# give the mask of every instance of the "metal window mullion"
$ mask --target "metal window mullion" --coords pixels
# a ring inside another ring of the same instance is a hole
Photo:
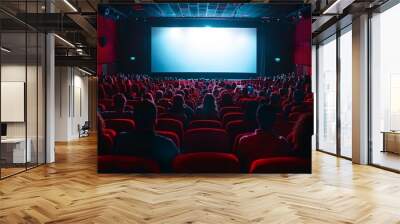
[[[341,109],[340,105],[341,101],[341,87],[340,89],[341,81],[341,72],[340,45],[340,40],[341,32],[339,29],[336,33],[336,152],[337,156],[341,156]]]

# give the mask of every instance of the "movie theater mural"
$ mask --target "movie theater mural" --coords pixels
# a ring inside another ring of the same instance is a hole
[[[313,94],[311,90],[311,21],[310,5],[300,4],[203,3],[148,3],[150,4],[100,5],[98,13],[98,136],[98,171],[102,173],[251,173],[311,173],[311,137],[313,133]]]

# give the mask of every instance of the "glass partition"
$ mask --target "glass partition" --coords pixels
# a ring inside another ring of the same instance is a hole
[[[352,158],[352,33],[351,26],[350,26],[343,30],[339,40],[340,46],[340,92],[340,132],[340,155],[348,158]]]
[[[45,163],[45,62],[46,55],[45,50],[45,35],[38,30],[18,20],[7,14],[0,12],[0,45],[1,49],[0,66],[0,87],[1,91],[0,106],[1,135],[0,154],[0,178],[4,178],[36,166]],[[18,4],[18,12],[23,16],[23,12],[36,13],[42,10],[43,1],[32,1],[27,4],[27,1],[20,1]],[[1,2],[0,6],[11,3]]]
[[[400,101],[398,97],[400,94],[400,65],[399,61],[400,43],[400,31],[397,27],[400,20],[400,3],[381,13],[373,15],[371,19],[371,100],[371,109],[370,113],[371,127],[370,131],[372,144],[371,155],[371,159],[373,164],[397,170],[400,170]]]
[[[337,77],[336,60],[336,36],[333,36],[319,45],[318,52],[318,112],[317,110],[318,116],[318,149],[324,151],[331,153],[336,153],[336,145],[337,141],[336,134],[337,130],[336,125],[336,103],[337,97],[336,81]]]

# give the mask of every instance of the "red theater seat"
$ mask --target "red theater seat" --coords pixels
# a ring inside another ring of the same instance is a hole
[[[291,112],[288,117],[290,121],[295,122],[297,121],[299,117],[304,113],[300,112]]]
[[[224,129],[204,128],[200,128],[196,129],[191,129],[186,131],[184,136],[183,147],[185,152],[229,152],[230,150],[229,138],[227,133]]]
[[[232,142],[235,140],[236,136],[242,133],[243,133],[247,132],[247,128],[243,120],[234,120],[236,121],[231,121],[226,124],[226,129]]]
[[[115,130],[107,128],[104,128],[103,131],[104,134],[108,135],[114,139],[117,135],[118,134]]]
[[[307,159],[295,157],[274,157],[272,158],[267,158],[256,160],[252,163],[250,169],[250,173],[311,173],[311,160]]]
[[[273,157],[279,157],[286,156],[289,152],[289,147],[288,142],[284,139],[280,137],[273,134],[258,130],[248,135],[246,135],[241,137],[237,146],[235,153],[237,154],[243,168],[248,169],[251,163],[257,159]]]
[[[183,137],[184,128],[183,130],[183,123],[180,121],[175,119],[163,118],[159,118],[157,121],[156,130],[166,131],[170,131],[176,133],[180,139],[181,141]]]
[[[242,112],[242,111],[241,107],[237,107],[231,106],[233,107],[222,107],[220,110],[220,117],[223,117],[226,113],[233,112]]]
[[[113,139],[114,138],[109,135],[104,133],[98,135],[98,154],[101,155],[108,154],[112,152],[114,143]]]
[[[131,131],[135,129],[135,122],[129,119],[107,119],[109,120],[105,120],[106,128],[112,129],[116,131],[117,132],[127,132]]]
[[[232,121],[239,120],[243,120],[244,116],[244,114],[240,112],[230,112],[228,113],[227,113],[223,116],[222,121],[224,125],[224,126],[230,122]]]
[[[175,172],[182,173],[236,173],[240,171],[240,165],[238,159],[232,154],[226,153],[204,152],[194,153],[182,154],[176,157],[173,163],[173,168]]]
[[[160,168],[156,161],[151,160],[138,157],[129,156],[108,155],[104,156],[98,156],[98,171],[102,173],[160,173]]]
[[[98,104],[98,108],[100,112],[105,111],[106,111],[106,106],[102,104]]]
[[[157,130],[156,133],[160,135],[171,139],[175,144],[179,149],[180,147],[180,139],[178,135],[174,132],[169,131],[165,131]]]
[[[103,100],[99,100],[99,104],[101,104],[105,106],[105,110],[110,110],[114,105],[114,103],[112,99],[101,99]]]
[[[157,106],[157,112],[158,114],[162,114],[166,113],[166,111],[165,107],[161,106]]]
[[[160,99],[160,101],[156,104],[162,106],[167,109],[171,107],[172,105],[171,101],[167,99],[163,98],[165,99]]]
[[[279,120],[274,125],[274,129],[276,132],[278,134],[284,137],[286,137],[291,133],[294,126],[294,122]]]
[[[133,110],[137,104],[140,103],[140,100],[128,100],[127,103],[127,105],[131,107]]]
[[[233,143],[232,151],[235,153],[237,152],[240,139],[242,137],[246,135],[249,135],[253,133],[254,132],[244,132],[246,133],[241,133],[236,136]]]
[[[222,123],[220,121],[214,120],[195,120],[191,122],[190,123],[188,129],[201,128],[223,128]]]

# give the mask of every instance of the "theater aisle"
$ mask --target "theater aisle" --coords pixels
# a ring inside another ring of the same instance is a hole
[[[9,178],[0,182],[0,223],[41,223],[45,222],[64,223],[134,223],[259,223],[336,223],[340,222],[377,223],[397,223],[400,219],[400,192],[400,180],[396,174],[369,166],[354,165],[349,161],[318,152],[313,153],[313,175],[243,175],[239,174],[229,175],[152,175],[96,174],[96,138],[92,137],[57,145],[56,156],[57,163],[46,165]]]

